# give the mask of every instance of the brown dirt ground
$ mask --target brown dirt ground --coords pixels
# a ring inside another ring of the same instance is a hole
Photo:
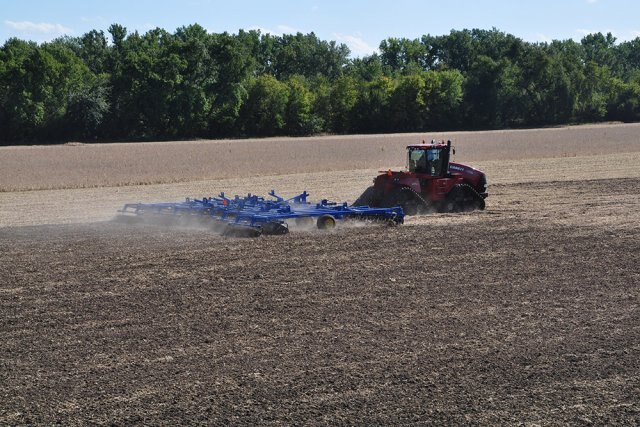
[[[108,221],[111,206],[133,196],[162,199],[226,185],[246,191],[276,183],[289,190],[305,188],[323,197],[352,198],[370,181],[372,171],[322,172],[264,178],[116,188],[12,192],[0,195],[0,424],[216,424],[220,425],[331,424],[389,425],[410,424],[637,425],[640,421],[640,178],[637,151],[630,154],[502,161],[477,161],[489,174],[491,196],[486,211],[454,215],[434,215],[412,218],[402,227],[340,227],[329,233],[299,231],[286,236],[251,239],[223,238],[205,230],[124,224]],[[55,212],[74,200],[80,207]]]

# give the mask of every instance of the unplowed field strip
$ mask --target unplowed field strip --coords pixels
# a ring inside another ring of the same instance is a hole
[[[18,147],[0,147],[0,192],[37,189],[58,189],[181,183],[199,181],[338,171],[385,168],[405,164],[405,145],[432,139],[452,139],[457,149],[460,160],[465,162],[506,161],[539,158],[555,158],[640,152],[640,124],[618,124],[565,127],[544,129],[472,132],[455,132],[436,134],[405,134],[332,136],[301,138],[275,138],[258,140],[161,142],[132,144],[128,143]]]

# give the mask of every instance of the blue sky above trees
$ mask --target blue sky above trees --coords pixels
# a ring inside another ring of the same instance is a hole
[[[0,44],[12,37],[40,42],[48,41],[63,35],[79,36],[93,29],[106,31],[112,23],[120,23],[130,31],[145,32],[158,26],[171,32],[184,25],[198,23],[211,32],[218,32],[257,29],[274,34],[315,32],[318,38],[346,43],[355,57],[373,53],[383,39],[390,37],[417,38],[424,34],[440,35],[449,33],[451,29],[477,28],[486,29],[496,28],[531,42],[549,42],[554,39],[581,39],[585,34],[597,32],[611,32],[620,42],[640,37],[640,2],[633,0],[478,0],[449,0],[445,1],[415,0],[304,0],[288,1],[280,0],[260,1],[248,0],[235,2],[216,0],[114,0],[99,2],[80,0],[55,1],[43,0],[4,1],[0,13]]]

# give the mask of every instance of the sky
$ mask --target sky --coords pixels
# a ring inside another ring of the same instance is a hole
[[[368,55],[376,51],[381,41],[390,37],[418,38],[424,34],[441,35],[457,30],[477,28],[490,30],[494,27],[530,42],[549,42],[553,40],[573,39],[578,41],[588,33],[611,32],[620,43],[640,36],[640,0],[626,0],[416,0],[236,0],[101,0],[0,0],[0,44],[13,37],[42,43],[63,35],[80,36],[93,29],[106,31],[112,23],[122,24],[131,32],[136,30],[142,33],[157,27],[173,32],[182,26],[198,23],[211,32],[237,33],[239,29],[247,30],[256,29],[273,34],[314,32],[319,38],[346,44],[354,57]]]

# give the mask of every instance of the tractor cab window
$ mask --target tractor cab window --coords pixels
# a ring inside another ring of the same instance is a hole
[[[428,173],[427,166],[427,160],[426,155],[424,150],[415,149],[413,150],[409,150],[409,171],[416,173]]]
[[[440,176],[442,169],[442,164],[441,149],[428,149],[427,152],[427,158],[429,173],[433,176]]]
[[[410,149],[408,158],[409,164],[409,171],[416,173],[424,173],[433,176],[440,176],[442,169],[442,162],[441,149],[437,148],[433,148],[431,149]]]

